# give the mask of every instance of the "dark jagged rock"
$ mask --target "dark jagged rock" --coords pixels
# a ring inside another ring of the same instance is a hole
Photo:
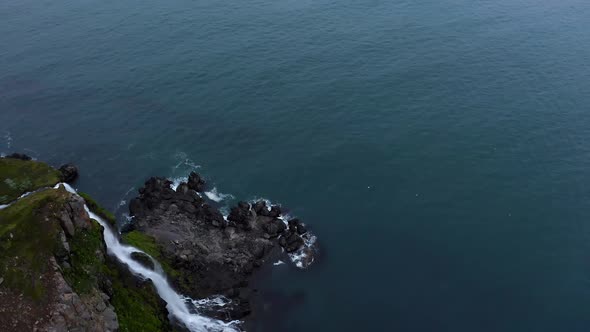
[[[301,248],[304,244],[304,242],[302,238],[295,232],[290,231],[285,234],[282,235],[279,241],[279,243],[285,250],[285,251],[289,253],[294,252]]]
[[[231,209],[226,221],[217,208],[206,203],[194,192],[203,190],[204,182],[198,174],[191,173],[188,183],[179,185],[175,192],[170,187],[170,183],[162,178],[150,178],[139,191],[140,195],[130,202],[130,211],[133,216],[133,228],[154,240],[160,250],[160,260],[164,268],[172,271],[169,275],[174,285],[183,293],[195,298],[204,298],[211,295],[224,294],[232,299],[231,306],[224,307],[224,313],[218,317],[224,319],[238,319],[250,313],[248,283],[254,271],[272,259],[281,254],[281,248],[288,252],[293,252],[301,248],[304,243],[299,228],[303,224],[297,223],[292,230],[287,230],[287,225],[280,219],[281,211],[279,206],[268,207],[264,200],[254,203],[240,202]]]
[[[193,191],[188,189],[188,185],[184,183],[180,184],[176,191],[171,188],[172,182],[164,178],[156,177],[152,177],[145,182],[143,187],[139,189],[140,196],[131,200],[129,209],[132,216],[141,216],[154,213],[156,209],[167,208],[174,202],[177,208],[192,214],[196,213],[203,200]]]
[[[263,215],[263,211],[267,211],[266,202],[264,201],[259,201],[255,203],[252,208],[258,215]]]
[[[270,212],[269,210],[268,216],[275,218],[276,218],[280,216],[282,212],[280,207],[275,205],[276,206],[272,206]]]
[[[193,172],[191,172],[188,179],[188,188],[189,188],[198,192],[203,192],[205,188],[206,183],[205,182],[197,173]]]
[[[226,223],[224,219],[222,214],[216,209],[208,204],[204,203],[197,209],[196,215],[199,220],[204,221],[216,227],[224,227]]]
[[[63,182],[70,183],[74,182],[77,178],[78,178],[79,174],[78,168],[74,165],[70,163],[63,165],[59,168],[59,172],[61,173],[61,179]]]
[[[16,159],[28,161],[32,159],[31,157],[25,154],[16,153],[12,153],[12,154],[5,156],[5,158]]]
[[[301,223],[299,219],[292,219],[288,221],[289,229],[292,232],[297,232],[297,234],[302,235],[308,232],[305,226]]]
[[[230,213],[228,217],[228,220],[233,222],[238,225],[248,230],[253,228],[252,222],[254,217],[255,220],[256,215],[254,211],[250,209],[250,205],[245,202],[239,202],[237,207],[231,207]]]
[[[188,193],[190,189],[188,185],[189,184],[182,182],[184,183],[179,184],[179,185],[176,190],[176,192],[182,195],[184,195]]]
[[[263,223],[262,227],[267,234],[271,237],[276,237],[278,236],[285,231],[286,227],[286,225],[280,220],[276,218],[272,218],[270,221],[266,222]]]

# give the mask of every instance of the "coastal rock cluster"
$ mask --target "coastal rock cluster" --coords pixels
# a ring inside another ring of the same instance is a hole
[[[252,290],[248,288],[248,283],[254,271],[273,258],[279,257],[283,251],[288,253],[297,251],[305,245],[302,236],[308,231],[298,219],[283,221],[281,207],[277,205],[268,206],[266,202],[260,201],[254,203],[240,202],[234,207],[226,218],[200,194],[206,189],[205,181],[196,173],[192,172],[188,177],[188,181],[177,186],[176,190],[172,189],[172,182],[164,178],[152,177],[139,190],[139,196],[130,202],[130,212],[133,219],[132,223],[127,231],[133,230],[151,236],[161,249],[163,259],[171,264],[173,282],[181,291],[194,298],[201,298],[221,294],[231,299],[232,306],[226,308],[220,315],[225,319],[238,319],[250,313],[249,297]]]
[[[116,227],[116,218],[86,194],[56,183],[76,181],[78,168],[70,163],[56,169],[22,154],[13,154],[0,159],[0,331],[18,331],[160,331],[185,330],[188,326],[185,321],[179,322],[172,313],[151,280],[134,275],[126,265],[107,253],[103,227]],[[131,254],[131,259],[165,277],[177,292],[196,300],[187,299],[187,310],[225,321],[219,326],[228,326],[250,314],[255,305],[256,292],[249,283],[258,269],[287,255],[299,266],[305,267],[314,260],[313,237],[298,219],[287,219],[280,206],[263,201],[239,202],[225,217],[213,202],[206,198],[207,183],[196,173],[192,172],[186,181],[173,188],[172,182],[164,178],[152,177],[139,190],[139,196],[130,201],[131,222],[122,229],[121,241],[140,250]],[[100,223],[90,218],[88,209],[101,219]]]

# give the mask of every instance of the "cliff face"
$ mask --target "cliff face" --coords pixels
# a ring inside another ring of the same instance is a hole
[[[0,211],[0,274],[4,280],[0,288],[0,326],[6,327],[6,330],[23,331],[27,330],[54,331],[84,330],[89,331],[116,331],[119,325],[113,306],[109,303],[110,297],[101,290],[98,283],[103,281],[101,268],[105,261],[105,250],[101,239],[101,227],[89,218],[84,209],[84,202],[80,197],[73,195],[62,189],[45,189],[21,199]]]
[[[68,192],[62,187],[53,190],[53,185],[64,178],[61,172],[39,162],[0,157],[0,194],[2,205],[0,211],[0,325],[2,331],[163,331],[170,329],[165,308],[150,283],[139,281],[106,254],[101,225],[89,218],[84,208],[85,200],[81,197]],[[100,210],[94,201],[89,208]],[[23,193],[32,192],[25,197],[19,198]],[[69,168],[69,179],[73,178]]]

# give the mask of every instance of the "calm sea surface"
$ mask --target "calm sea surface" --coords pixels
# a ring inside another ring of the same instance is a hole
[[[590,3],[586,0],[340,0],[161,0],[4,0],[0,2],[0,152],[21,151],[56,165],[70,160],[80,166],[83,175],[76,186],[121,216],[137,189],[149,175],[179,177],[200,164],[199,170],[220,193],[232,194],[238,199],[267,198],[282,204],[307,223],[322,243],[322,255],[319,263],[305,272],[283,265],[274,268],[265,287],[288,299],[280,319],[260,319],[260,331],[441,331],[464,332],[590,331]]]

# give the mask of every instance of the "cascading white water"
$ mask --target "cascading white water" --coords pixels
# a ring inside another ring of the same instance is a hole
[[[99,216],[89,210],[85,203],[85,209],[90,217],[98,222],[104,229],[103,234],[108,253],[114,256],[121,262],[127,265],[131,272],[138,276],[152,281],[159,295],[167,304],[167,308],[170,314],[176,319],[184,324],[190,331],[197,332],[235,332],[240,331],[235,327],[239,321],[226,323],[220,320],[214,319],[190,312],[186,302],[194,303],[198,302],[183,296],[174,291],[161,271],[153,271],[148,269],[131,258],[132,253],[137,252],[146,253],[134,247],[122,244],[106,222]],[[56,189],[62,184],[68,192],[78,195],[72,187],[64,183],[56,185]]]

